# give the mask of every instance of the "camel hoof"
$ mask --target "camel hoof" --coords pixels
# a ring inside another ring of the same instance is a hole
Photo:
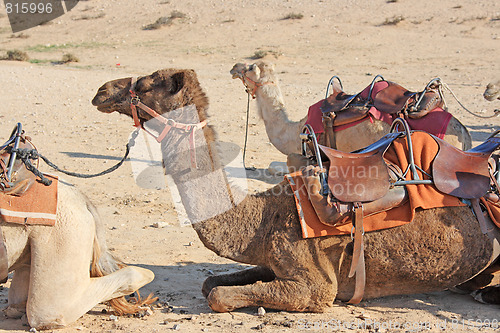
[[[26,314],[25,305],[21,307],[22,306],[11,305],[13,306],[8,306],[7,308],[3,310],[5,315],[8,317],[6,318],[15,319],[19,319]]]

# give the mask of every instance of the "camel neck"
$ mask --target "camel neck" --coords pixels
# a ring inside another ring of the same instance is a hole
[[[272,144],[281,152],[286,155],[300,152],[300,140],[298,136],[305,124],[307,117],[295,122],[289,119],[282,94],[277,83],[274,85],[266,85],[259,88],[256,95],[258,107],[258,111],[265,124],[266,132]]]

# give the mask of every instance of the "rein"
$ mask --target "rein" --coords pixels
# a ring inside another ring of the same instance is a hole
[[[146,105],[141,102],[135,91],[137,80],[136,76],[131,79],[131,86],[129,90],[131,97],[130,105],[135,127],[143,129],[154,138],[159,143],[163,140],[172,128],[183,130],[187,133],[189,133],[189,144],[191,156],[191,166],[196,169],[197,165],[195,149],[195,135],[196,131],[201,129],[207,125],[207,120],[194,124],[189,124],[179,123],[171,119],[164,117]],[[138,112],[137,108],[139,108],[147,113],[154,118],[162,123],[164,127],[160,134],[156,135],[145,128],[138,116]]]

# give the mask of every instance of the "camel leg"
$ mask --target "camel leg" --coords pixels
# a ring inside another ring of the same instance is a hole
[[[64,237],[57,234],[59,230],[49,233],[50,237],[40,234],[33,238],[31,244],[32,252],[30,285],[27,306],[26,305],[28,321],[32,327],[39,329],[53,328],[66,325],[76,320],[99,303],[118,297],[128,295],[151,281],[155,277],[151,271],[136,267],[129,266],[102,277],[90,279],[89,266],[93,241],[93,228],[88,227],[92,232],[82,230],[78,230],[78,226],[74,226],[72,230],[66,230]],[[55,233],[57,241],[50,239]]]
[[[85,202],[74,192],[64,186],[60,191],[60,197],[65,199],[58,204],[57,222],[54,227],[33,226],[30,233],[31,263],[31,269],[28,298],[26,309],[28,322],[33,327],[38,329],[64,326],[76,320],[99,303],[114,298],[130,294],[154,279],[154,274],[148,270],[131,266],[121,269],[103,277],[95,278],[90,278],[89,265],[91,261],[95,234],[95,221]]]
[[[285,311],[299,311],[322,312],[326,308],[332,305],[336,295],[336,288],[332,288],[331,284],[317,284],[312,281],[276,279],[269,282],[257,282],[251,285],[237,286],[220,286],[212,289],[208,297],[208,303],[212,310],[219,312],[225,312],[232,311],[238,308],[258,306]]]
[[[275,277],[274,273],[270,269],[260,266],[233,273],[208,277],[204,282],[202,288],[202,292],[205,297],[207,297],[212,289],[219,286],[226,286],[245,285],[252,284],[258,281],[268,282],[273,280]]]
[[[8,293],[8,307],[4,311],[8,318],[21,318],[26,312],[26,304],[28,297],[29,283],[30,273],[30,269],[29,265],[23,265],[15,270]]]

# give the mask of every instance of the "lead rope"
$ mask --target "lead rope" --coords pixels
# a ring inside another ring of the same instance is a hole
[[[135,140],[139,132],[139,129],[137,129],[133,132],[129,141],[126,145],[126,150],[125,154],[121,160],[115,165],[101,172],[93,174],[85,174],[68,171],[62,169],[53,163],[47,158],[33,149],[17,149],[16,151],[19,155],[26,167],[31,171],[41,178],[43,183],[45,184],[43,175],[31,165],[30,159],[35,159],[40,158],[51,167],[56,170],[70,176],[82,178],[91,178],[101,176],[112,172],[119,168],[127,158],[129,154],[130,150],[135,144]],[[31,169],[28,165],[32,166],[38,173]],[[46,179],[49,183],[45,185],[50,185],[51,180]]]
[[[442,82],[440,82],[442,86],[448,90],[460,106],[466,111],[472,115],[483,119],[490,119],[500,115],[500,109],[496,109],[492,112],[494,112],[494,114],[490,116],[483,116],[473,112],[467,109],[460,101],[451,89],[446,83]]]
[[[247,90],[247,102],[246,119],[246,123],[245,138],[244,142],[243,161],[243,165],[245,169],[245,170],[249,170],[253,171],[257,169],[254,167],[246,167],[245,160],[247,145],[248,136],[249,120],[249,115],[250,97],[251,93]]]

